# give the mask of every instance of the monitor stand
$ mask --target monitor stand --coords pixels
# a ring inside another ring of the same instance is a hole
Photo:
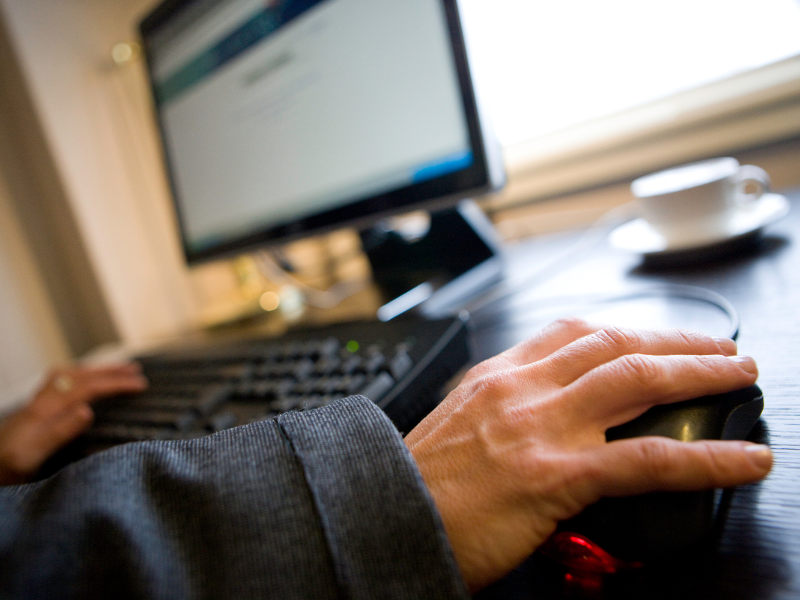
[[[372,266],[373,278],[383,295],[385,302],[378,311],[378,319],[387,321],[413,308],[427,316],[438,316],[455,311],[463,300],[501,279],[503,274],[503,261],[500,240],[491,222],[474,202],[467,200],[450,209],[431,213],[427,231],[410,234],[388,220],[361,232],[362,244]]]

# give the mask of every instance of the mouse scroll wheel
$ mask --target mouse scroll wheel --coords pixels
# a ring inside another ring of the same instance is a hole
[[[552,536],[539,548],[539,552],[564,566],[570,570],[584,573],[605,574],[612,574],[623,570],[639,568],[643,566],[641,562],[629,562],[616,558],[588,538],[580,534],[569,532],[558,532]]]

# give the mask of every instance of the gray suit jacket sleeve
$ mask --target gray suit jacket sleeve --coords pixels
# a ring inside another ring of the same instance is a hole
[[[186,442],[146,442],[116,447],[73,464],[47,480],[28,485],[0,488],[0,597],[223,598],[468,598],[434,505],[403,442],[384,414],[365,398],[350,398],[325,408],[297,413]]]

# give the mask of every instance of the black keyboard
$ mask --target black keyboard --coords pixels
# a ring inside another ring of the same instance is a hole
[[[196,438],[236,426],[268,419],[287,411],[314,409],[351,395],[364,395],[382,408],[401,432],[408,432],[439,403],[441,387],[469,361],[466,316],[439,320],[408,318],[386,322],[355,322],[293,331],[277,339],[258,338],[166,351],[137,357],[151,386],[141,394],[112,397],[94,404],[96,420],[90,429],[47,464],[44,475],[83,456],[126,442],[154,439],[168,440]]]

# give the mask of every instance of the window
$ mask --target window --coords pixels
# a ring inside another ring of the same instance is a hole
[[[613,180],[666,165],[800,134],[800,2],[796,0],[673,0],[666,2],[631,0],[563,0],[559,2],[532,2],[528,0],[461,0],[464,18],[471,41],[476,75],[508,161],[510,181],[506,201],[513,203]],[[513,189],[529,179],[525,192]],[[643,148],[657,138],[661,147]],[[610,164],[613,153],[620,155],[615,165]],[[597,159],[604,165],[588,168]],[[634,146],[638,149],[633,155],[625,150]],[[772,123],[762,123],[772,113]],[[788,98],[799,106],[787,106]],[[563,174],[553,180],[553,171]]]

